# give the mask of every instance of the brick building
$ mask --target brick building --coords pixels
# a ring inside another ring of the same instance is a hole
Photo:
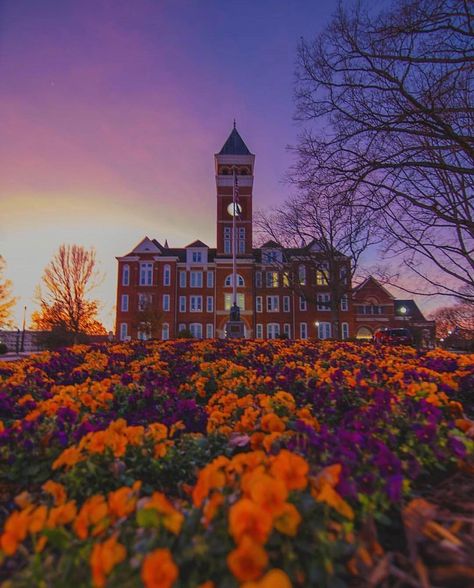
[[[248,149],[235,127],[219,153],[214,156],[216,187],[216,247],[210,247],[198,239],[183,248],[173,248],[147,236],[127,255],[118,257],[118,273],[116,334],[119,339],[155,337],[161,339],[175,338],[181,330],[189,330],[195,338],[224,337],[232,301],[232,240],[233,214],[236,213],[237,289],[237,302],[245,328],[245,336],[251,338],[274,338],[284,334],[291,338],[317,337],[324,339],[335,336],[335,321],[343,338],[353,337],[355,325],[351,294],[349,259],[341,256],[337,270],[342,280],[347,280],[347,294],[338,302],[336,322],[330,307],[330,294],[324,269],[315,270],[314,258],[321,255],[316,242],[300,249],[284,249],[271,240],[259,248],[253,248],[253,187],[255,156]],[[156,325],[151,332],[146,327],[146,311],[153,310]],[[238,182],[239,196],[238,211],[233,206],[234,172]],[[297,276],[298,288],[290,287],[290,276]]]
[[[398,300],[373,277],[369,276],[366,280],[353,289],[352,299],[355,316],[355,337],[361,339],[371,339],[375,331],[382,328],[409,328],[417,344],[424,346],[435,346],[435,321],[427,321],[414,301],[410,299]]]

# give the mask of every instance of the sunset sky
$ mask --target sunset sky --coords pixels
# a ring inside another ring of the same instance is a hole
[[[281,181],[292,160],[285,147],[295,142],[298,128],[293,121],[293,81],[296,47],[300,37],[312,38],[324,26],[337,4],[333,1],[295,0],[166,0],[0,0],[0,251],[7,263],[7,277],[13,281],[15,294],[19,297],[15,319],[21,325],[23,306],[27,306],[27,319],[34,308],[33,295],[45,266],[62,242],[95,246],[104,280],[95,295],[103,302],[101,317],[108,329],[113,329],[116,276],[116,255],[126,254],[144,235],[182,247],[197,238],[215,246],[215,189],[213,154],[221,149],[236,117],[238,130],[256,157],[254,200],[256,208],[267,208],[286,199],[289,188]]]

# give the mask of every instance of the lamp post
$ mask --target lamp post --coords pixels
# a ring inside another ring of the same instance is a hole
[[[315,324],[316,332],[316,338],[319,339],[319,329],[320,323],[319,321],[315,321],[314,326]]]

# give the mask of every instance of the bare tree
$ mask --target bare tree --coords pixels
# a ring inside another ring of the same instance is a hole
[[[364,209],[347,206],[343,193],[338,193],[336,185],[314,186],[308,178],[304,183],[300,182],[298,193],[273,212],[269,214],[260,213],[256,222],[261,238],[270,238],[285,249],[281,264],[281,271],[286,272],[287,285],[316,307],[325,304],[317,299],[317,292],[323,290],[329,292],[330,296],[326,306],[331,313],[332,331],[336,338],[340,338],[340,311],[343,298],[350,296],[352,279],[359,268],[361,257],[368,248],[379,241],[379,237],[368,219]],[[302,279],[298,270],[301,264],[308,268],[310,274]]]
[[[327,29],[312,42],[302,41],[299,47],[296,90],[297,120],[316,122],[316,129],[302,132],[297,151],[299,158],[296,174],[298,179],[309,179],[322,185],[329,179],[345,186],[348,204],[383,213],[377,217],[386,237],[385,252],[400,255],[410,273],[423,281],[423,293],[459,296],[462,287],[474,285],[474,108],[473,101],[474,29],[473,4],[462,0],[399,0],[386,12],[373,15],[359,5],[350,11],[340,7]],[[465,290],[464,300],[472,300],[469,290]]]
[[[74,342],[79,334],[106,334],[103,326],[97,319],[98,307],[98,301],[89,298],[91,290],[97,286],[99,277],[96,266],[96,258],[94,249],[88,250],[81,246],[63,244],[45,269],[42,278],[42,283],[46,289],[44,296],[40,288],[38,296],[40,304],[40,311],[33,314],[32,319],[34,327],[41,330],[47,330],[60,328],[74,335]]]
[[[2,276],[5,266],[5,262],[2,256],[0,256],[0,328],[9,327],[13,326],[11,316],[12,310],[16,302],[16,298],[11,293],[12,284],[10,280],[4,280]]]

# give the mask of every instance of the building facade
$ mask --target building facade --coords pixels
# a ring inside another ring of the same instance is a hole
[[[271,240],[259,248],[253,248],[253,191],[255,156],[248,149],[234,125],[230,135],[219,153],[214,156],[216,187],[216,247],[210,247],[198,239],[183,248],[173,248],[147,236],[128,254],[117,258],[118,268],[116,335],[119,340],[152,338],[171,339],[184,330],[197,338],[224,337],[232,301],[232,256],[233,216],[236,215],[235,247],[237,254],[237,302],[247,338],[331,338],[339,336],[346,339],[355,336],[355,321],[350,280],[350,261],[341,255],[337,269],[346,293],[333,305],[323,259],[316,270],[314,261],[321,253],[316,242],[300,249],[285,249]],[[234,205],[233,198],[236,182],[238,186],[238,204]]]

